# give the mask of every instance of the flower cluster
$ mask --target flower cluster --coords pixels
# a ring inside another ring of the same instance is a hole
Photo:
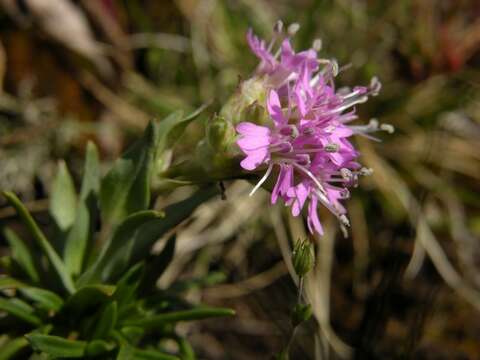
[[[335,89],[334,78],[339,74],[339,67],[334,60],[322,59],[317,56],[322,44],[316,39],[310,49],[297,53],[292,49],[290,39],[299,28],[298,24],[292,24],[285,33],[280,22],[276,25],[273,39],[268,44],[254,35],[251,30],[246,34],[250,48],[260,60],[255,76],[264,79],[267,91],[264,106],[268,114],[269,123],[264,126],[249,122],[240,122],[235,129],[239,135],[237,144],[246,156],[241,162],[242,168],[249,171],[258,171],[266,168],[265,173],[250,194],[253,194],[273,173],[278,174],[271,196],[271,202],[274,203],[280,198],[290,207],[294,216],[298,216],[304,207],[307,206],[307,222],[310,232],[323,234],[322,226],[318,217],[318,206],[323,205],[337,217],[344,229],[350,224],[341,201],[349,197],[349,187],[356,186],[359,175],[367,175],[372,171],[362,167],[356,160],[359,154],[349,140],[351,136],[357,134],[373,138],[370,133],[379,130],[393,131],[390,125],[379,125],[376,120],[371,120],[368,125],[353,126],[348,124],[357,118],[354,106],[367,100],[369,96],[377,95],[381,87],[377,79],[373,78],[369,86],[359,86],[352,89]],[[276,42],[280,42],[278,49],[274,50]]]

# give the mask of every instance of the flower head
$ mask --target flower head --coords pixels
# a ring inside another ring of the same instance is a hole
[[[304,207],[307,207],[307,222],[310,232],[324,233],[318,215],[318,206],[323,205],[337,217],[343,227],[349,226],[346,211],[341,202],[349,197],[349,187],[356,186],[358,176],[371,173],[357,162],[358,153],[350,141],[350,137],[357,134],[372,138],[370,133],[379,130],[391,130],[391,126],[381,125],[375,120],[366,125],[350,125],[351,121],[357,119],[354,106],[367,101],[368,97],[377,95],[381,86],[375,77],[368,86],[361,86],[351,89],[335,89],[334,79],[339,73],[338,64],[333,60],[317,58],[318,40],[311,49],[297,53],[293,51],[290,41],[294,29],[290,26],[287,34],[283,34],[277,25],[274,37],[268,45],[254,35],[251,29],[246,36],[251,49],[260,60],[255,76],[264,78],[267,94],[264,106],[268,115],[269,123],[261,125],[246,121],[238,124],[236,128],[239,136],[237,144],[246,156],[241,163],[242,168],[249,171],[259,171],[266,168],[263,176],[251,192],[252,195],[275,171],[277,179],[271,195],[272,204],[280,198],[290,207],[293,215],[298,216]],[[280,40],[281,44],[277,51],[273,51],[275,43]]]

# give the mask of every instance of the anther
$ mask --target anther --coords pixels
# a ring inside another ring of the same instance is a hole
[[[379,80],[375,75],[371,80],[369,85],[370,93],[372,96],[376,96],[378,95],[380,91],[382,86]]]
[[[334,153],[338,152],[338,151],[340,147],[337,143],[329,143],[324,147],[325,151],[330,153]]]
[[[381,124],[380,127],[381,130],[385,131],[390,134],[394,133],[395,129],[393,126],[394,125],[388,124]]]
[[[345,227],[349,227],[350,225],[349,219],[348,219],[346,215],[343,214],[338,217],[338,218],[342,225],[347,226]]]
[[[321,51],[322,47],[322,40],[318,38],[314,40],[312,44],[312,48],[317,52]]]
[[[281,33],[283,30],[283,22],[280,20],[278,20],[275,24],[273,29],[275,33]]]
[[[293,23],[289,25],[287,31],[289,36],[293,36],[297,33],[300,28],[300,25],[297,23]]]
[[[362,176],[371,176],[373,173],[373,169],[364,167],[363,167],[359,170],[359,174]]]

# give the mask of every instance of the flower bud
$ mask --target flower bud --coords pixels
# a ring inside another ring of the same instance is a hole
[[[224,152],[235,142],[236,137],[236,133],[233,125],[222,116],[216,116],[208,122],[206,130],[206,135],[209,146],[215,151]]]
[[[298,240],[295,245],[292,255],[292,260],[293,266],[297,275],[301,277],[305,276],[310,270],[312,270],[315,264],[315,257],[313,245],[307,238],[303,240]]]
[[[264,78],[254,77],[240,83],[236,91],[222,108],[219,115],[234,126],[240,122],[247,120],[256,123],[261,123],[267,121],[268,118],[263,107],[257,104],[264,104],[265,102],[267,88]]]
[[[301,304],[299,303],[294,306],[291,316],[292,325],[295,327],[308,320],[309,320],[312,314],[312,309],[310,304]]]

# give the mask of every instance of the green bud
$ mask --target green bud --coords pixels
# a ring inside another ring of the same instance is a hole
[[[305,276],[310,270],[312,270],[315,264],[315,256],[313,244],[307,239],[302,240],[298,240],[295,245],[292,255],[292,260],[293,266],[297,275],[301,277]]]
[[[299,303],[294,306],[291,316],[292,325],[295,327],[301,324],[301,323],[309,320],[312,314],[312,309],[310,304],[301,304]]]
[[[207,123],[206,133],[207,141],[211,148],[216,151],[225,152],[229,147],[229,146],[235,142],[236,133],[233,125],[222,116],[216,116],[211,120]]]
[[[262,104],[265,104],[267,89],[264,79],[255,77],[240,83],[236,91],[222,108],[219,114],[230,123],[234,125],[238,124],[239,122],[246,121],[261,124],[265,119],[266,112]]]

